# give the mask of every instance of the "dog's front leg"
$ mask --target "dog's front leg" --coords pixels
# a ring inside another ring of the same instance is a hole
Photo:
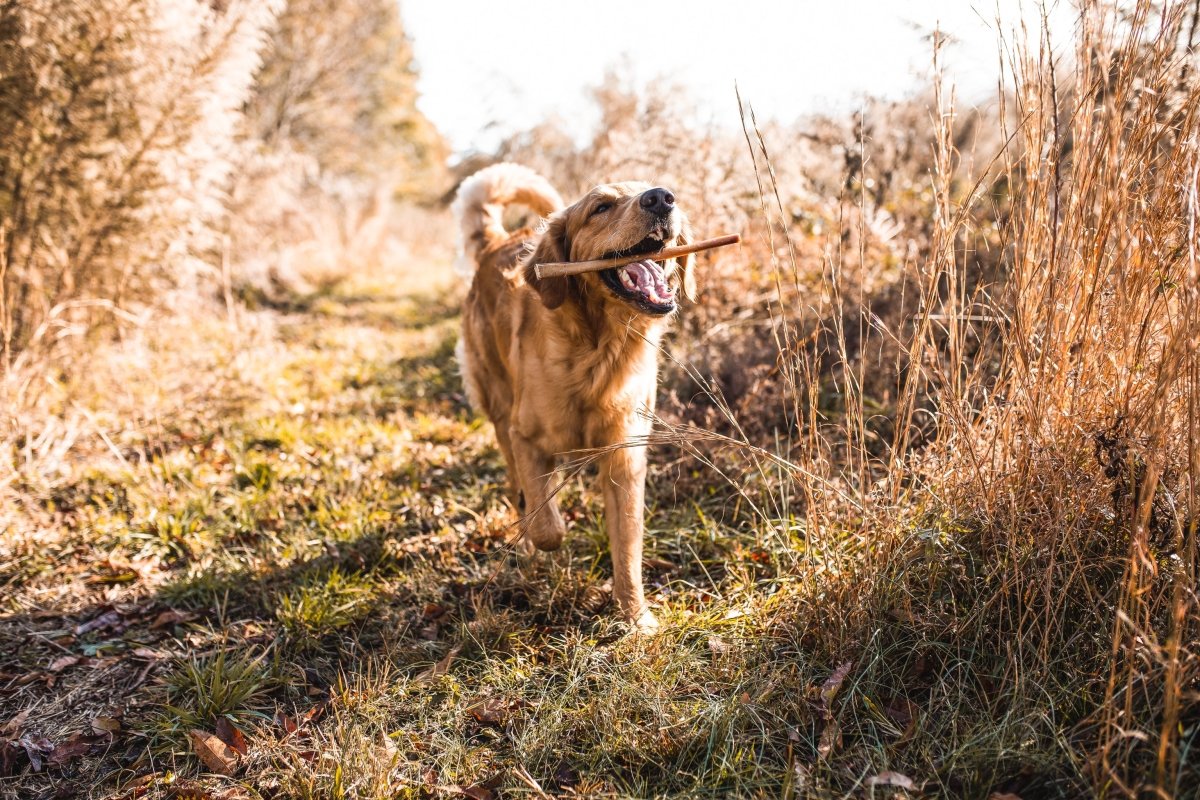
[[[561,545],[566,531],[553,492],[555,480],[555,464],[553,456],[546,453],[514,428],[510,432],[511,446],[520,485],[524,495],[524,517],[521,524],[530,541],[540,550],[557,550]]]
[[[613,583],[614,597],[623,616],[642,630],[651,630],[658,627],[657,620],[646,605],[642,580],[642,564],[644,521],[644,499],[647,459],[645,447],[625,447],[613,451],[603,458],[600,465],[600,477],[605,505],[606,522],[614,570]]]

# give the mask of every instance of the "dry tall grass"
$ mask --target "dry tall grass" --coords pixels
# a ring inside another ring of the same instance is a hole
[[[1196,229],[1200,133],[1192,45],[1197,13],[1185,4],[1142,2],[1127,11],[1089,3],[1080,12],[1073,54],[1057,58],[1045,32],[1038,47],[1015,46],[1009,53],[1011,91],[995,118],[1004,147],[973,152],[982,169],[964,174],[953,99],[938,82],[932,104],[931,232],[904,264],[905,309],[875,313],[861,281],[851,289],[844,277],[868,269],[865,248],[828,247],[825,288],[835,299],[858,293],[868,312],[833,318],[837,426],[821,424],[824,409],[803,391],[821,372],[812,352],[792,346],[804,322],[784,320],[782,375],[793,390],[797,417],[810,421],[799,463],[826,466],[824,484],[842,486],[859,500],[849,505],[831,493],[809,493],[808,531],[858,527],[865,540],[853,587],[842,597],[853,633],[866,638],[884,614],[908,620],[906,635],[945,646],[943,670],[969,663],[976,690],[947,675],[938,680],[958,702],[979,703],[1004,719],[983,741],[950,729],[947,761],[1003,759],[1016,730],[1065,756],[1096,795],[1190,795],[1200,779],[1194,750],[1200,727],[1196,570],[1198,347]],[[879,369],[898,379],[893,404],[873,397]],[[866,168],[858,179],[860,228],[870,216]],[[775,272],[788,274],[796,265],[775,260]]]

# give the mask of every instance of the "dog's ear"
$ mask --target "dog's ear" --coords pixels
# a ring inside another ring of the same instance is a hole
[[[525,282],[537,292],[544,306],[552,310],[562,305],[568,293],[570,278],[566,276],[538,278],[535,271],[536,264],[568,261],[570,248],[566,232],[566,217],[561,213],[551,216],[534,250],[526,257],[524,271]]]
[[[677,271],[680,276],[681,287],[684,295],[689,302],[695,302],[698,294],[696,280],[694,272],[694,254],[676,257]],[[682,246],[691,244],[694,238],[690,223],[684,218],[680,233],[677,237],[676,244]]]

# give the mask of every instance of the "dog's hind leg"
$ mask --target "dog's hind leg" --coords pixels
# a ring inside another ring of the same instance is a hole
[[[566,531],[553,492],[556,485],[554,458],[538,448],[516,430],[511,430],[510,436],[513,455],[517,469],[517,476],[524,495],[524,517],[521,524],[525,534],[535,547],[541,550],[557,550],[561,545]]]

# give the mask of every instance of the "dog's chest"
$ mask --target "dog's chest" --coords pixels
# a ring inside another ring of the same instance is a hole
[[[638,348],[635,352],[623,352],[615,356],[593,352],[590,358],[549,359],[543,362],[537,395],[522,397],[521,418],[532,422],[530,411],[537,419],[539,444],[550,453],[604,447],[625,442],[649,432],[657,384],[655,350]]]

